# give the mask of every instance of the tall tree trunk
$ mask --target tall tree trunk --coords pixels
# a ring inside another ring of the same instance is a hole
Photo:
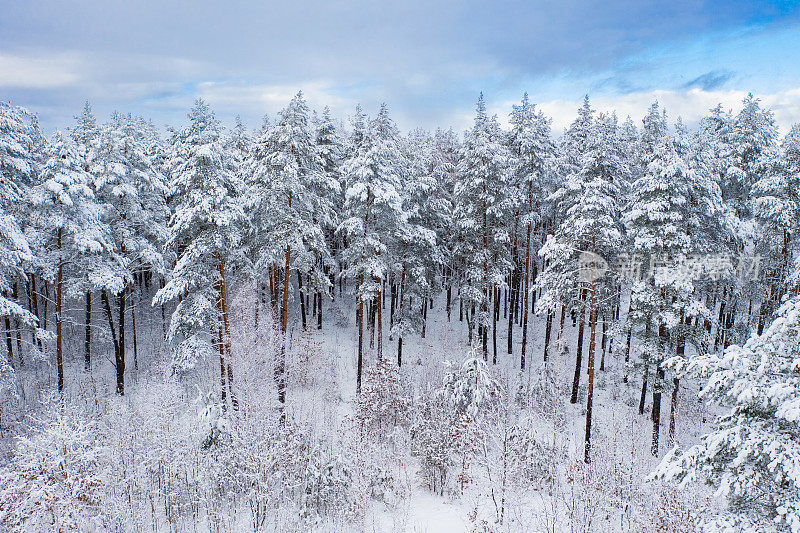
[[[165,304],[163,303],[159,306],[161,307],[162,329],[162,334],[165,340],[166,338],[166,319]],[[159,280],[161,290],[165,285],[165,280],[163,276]]]
[[[46,325],[45,321],[43,327],[42,323],[42,318],[39,314],[39,307],[38,302],[39,298],[36,286],[36,275],[31,273],[31,290],[32,298],[33,312],[37,319],[37,327],[42,327],[43,330]],[[42,342],[37,333],[36,340],[36,344],[40,352],[43,350]]]
[[[659,451],[660,416],[661,406],[661,384],[663,383],[664,375],[664,368],[658,363],[656,371],[656,377],[653,386],[653,394],[652,401],[653,401],[651,418],[653,423],[653,429],[651,450],[652,456],[657,456]]]
[[[380,302],[377,306],[377,358],[380,360],[382,357],[383,333],[382,322],[382,299],[385,294],[385,290],[379,281],[379,292],[380,290],[379,299]]]
[[[544,340],[543,361],[547,362],[548,358],[548,353],[551,336],[552,331],[553,313],[552,311],[548,311],[546,321],[545,336]]]
[[[63,229],[59,227],[57,237],[59,256],[57,279],[56,310],[56,325],[57,347],[57,359],[58,389],[59,393],[63,393],[64,382],[63,359],[63,333],[62,329],[63,317],[63,266],[62,237]]]
[[[219,300],[219,309],[222,319],[224,331],[223,337],[227,363],[226,374],[228,386],[228,391],[231,398],[231,403],[234,410],[238,410],[239,406],[237,397],[234,390],[233,383],[232,358],[232,352],[230,322],[227,301],[227,293],[225,277],[224,261],[221,255],[218,257],[218,268],[220,276],[218,292]]]
[[[358,294],[357,318],[358,326],[358,344],[357,365],[356,388],[356,395],[360,394],[361,388],[361,382],[363,362],[363,342],[364,332],[363,321],[364,307],[363,300],[360,294]],[[363,272],[360,276],[360,280],[359,287],[362,288],[364,281]]]
[[[301,315],[301,319],[302,329],[305,330],[307,325],[306,316],[306,301],[304,297],[302,289],[303,289],[302,276],[299,270],[297,272],[298,290],[298,294],[300,303]]]
[[[394,275],[392,275],[390,285],[390,312],[389,319],[390,317],[389,325],[390,327],[389,340],[393,339],[391,331],[393,327],[394,323],[395,311],[397,301],[397,286],[394,282]]]
[[[85,330],[84,357],[85,355],[84,367],[85,371],[89,371],[91,366],[91,338],[92,316],[92,305],[91,290],[87,290],[85,296],[86,307],[85,308]]]
[[[671,448],[674,444],[675,438],[675,427],[678,401],[679,387],[679,380],[677,377],[673,377],[673,388],[671,396],[668,435],[668,444]],[[685,353],[685,339],[682,335],[677,341],[676,350],[676,355],[679,357],[683,357]],[[681,320],[685,324],[687,322],[682,315]]]
[[[523,311],[522,340],[520,366],[521,370],[525,371],[525,363],[527,339],[528,333],[529,285],[530,254],[531,240],[531,234],[532,228],[529,220],[527,227],[526,252],[524,275],[523,300]],[[529,198],[531,193],[529,184]],[[532,210],[529,216],[532,216]]]
[[[628,366],[631,346],[632,328],[631,326],[628,327],[627,336],[625,354],[624,360],[625,366],[623,377],[623,383],[628,383],[628,375],[629,371]]]
[[[318,306],[317,315],[317,329],[322,331],[323,317],[323,296],[321,291],[317,295]]]
[[[124,395],[125,349],[125,326],[126,304],[126,294],[127,288],[123,288],[123,289],[119,296],[119,346],[118,355],[116,363],[117,394]]]
[[[220,374],[221,402],[224,410],[227,408],[227,382],[226,369],[225,352],[224,329],[224,325],[222,315],[220,311],[221,307],[220,303],[218,302],[217,307],[218,307],[216,331],[216,336],[218,340],[218,346],[220,358]],[[219,289],[219,285],[217,285],[218,291],[218,295],[221,291]]]
[[[592,282],[590,305],[590,338],[588,358],[588,365],[587,402],[585,432],[585,447],[584,462],[590,463],[591,445],[591,430],[593,399],[594,371],[594,363],[595,357],[597,312],[596,291],[596,281]]]
[[[404,297],[405,289],[405,281],[406,267],[404,263],[401,274],[400,288],[399,290],[398,317],[397,321],[402,327]],[[398,367],[402,366],[402,342],[403,344],[402,330],[400,330],[398,334],[398,342],[397,359]]]
[[[448,283],[446,291],[446,306],[447,318],[447,322],[451,322],[451,311],[452,293],[452,289],[448,279]]]
[[[645,362],[644,368],[644,372],[641,391],[638,411],[639,415],[643,415],[645,406],[646,398],[648,377],[649,371],[649,365]]]
[[[509,301],[510,306],[508,316],[507,343],[507,353],[512,356],[513,350],[513,332],[515,317],[515,313],[516,303],[519,296],[518,281],[519,276],[517,272],[518,270],[516,260],[512,260],[513,268],[511,276],[510,303]]]
[[[483,351],[484,361],[488,361],[488,337],[486,329],[487,324],[486,320],[489,311],[488,306],[489,291],[488,284],[488,272],[489,268],[488,261],[488,233],[487,210],[485,200],[482,199],[481,204],[482,209],[483,227],[482,243],[483,253],[483,274],[482,285],[481,318],[482,347]],[[483,189],[483,199],[486,195],[486,186],[484,182]]]
[[[493,325],[492,323],[493,331],[493,364],[497,364],[497,322],[499,314],[499,289],[495,288],[494,287],[493,291]]]
[[[605,366],[604,364],[606,352],[607,334],[607,318],[605,313],[602,318],[602,348],[601,361],[599,371],[605,371]]]
[[[19,317],[15,316],[14,319],[15,334],[17,349],[17,355],[20,362],[20,366],[24,366],[24,362],[23,357],[21,335],[22,329],[22,325]],[[12,297],[15,302],[19,303],[18,284],[15,280],[12,289]]]
[[[578,402],[579,385],[581,370],[583,344],[585,324],[585,313],[584,294],[582,290],[580,301],[581,308],[580,313],[580,322],[578,326],[578,333],[576,355],[576,363],[571,394],[570,403],[574,404]]]
[[[6,344],[8,355],[8,361],[11,367],[14,368],[13,349],[13,340],[11,320],[9,314],[4,317],[5,332],[6,334]],[[4,296],[8,296],[5,293]]]
[[[137,338],[136,317],[136,313],[138,308],[136,295],[132,295],[131,302],[131,311],[132,327],[134,358],[134,370],[138,373],[138,342]]]
[[[422,320],[421,338],[425,338],[426,336],[427,317],[428,301],[426,298],[423,298]]]

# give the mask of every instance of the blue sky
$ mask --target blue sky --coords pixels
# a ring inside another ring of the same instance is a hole
[[[639,119],[652,99],[662,101],[673,119],[680,114],[690,124],[718,101],[735,110],[746,92],[753,92],[774,109],[781,128],[800,120],[800,11],[795,2],[768,2],[675,0],[670,2],[565,0],[559,1],[408,1],[387,3],[345,0],[277,2],[116,0],[73,1],[39,0],[20,1],[0,0],[0,97],[38,112],[45,128],[66,127],[88,98],[102,119],[115,109],[153,118],[159,124],[181,124],[194,98],[205,97],[226,123],[238,112],[254,128],[264,113],[276,113],[298,89],[303,89],[313,106],[329,105],[343,119],[359,101],[371,113],[384,100],[402,128],[446,126],[460,129],[469,125],[478,91],[485,91],[490,108],[503,118],[525,90],[553,119],[556,132],[571,120],[584,92],[597,106]]]

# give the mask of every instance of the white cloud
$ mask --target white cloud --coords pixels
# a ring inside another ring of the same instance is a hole
[[[74,54],[58,54],[46,56],[32,56],[10,55],[0,53],[0,87],[17,87],[38,89],[43,88],[50,88],[71,85],[79,80],[79,72],[82,67],[82,61]]]

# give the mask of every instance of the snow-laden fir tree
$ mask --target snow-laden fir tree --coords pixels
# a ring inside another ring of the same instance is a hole
[[[457,266],[453,251],[456,243],[455,234],[452,230],[454,199],[454,190],[458,177],[458,164],[460,149],[460,145],[457,135],[450,129],[445,131],[438,128],[434,135],[431,155],[432,175],[435,181],[436,191],[435,196],[438,207],[439,224],[432,228],[436,233],[442,255],[443,265],[443,278],[442,282],[446,291],[446,309],[448,322],[450,320],[453,297],[453,288],[458,288],[456,276]]]
[[[175,132],[170,157],[171,163],[170,186],[176,200],[175,210],[170,220],[167,245],[179,256],[167,284],[155,295],[154,304],[178,300],[170,321],[168,336],[173,345],[172,364],[175,370],[183,372],[193,369],[198,360],[211,355],[215,346],[220,354],[221,395],[224,402],[229,391],[233,405],[238,407],[233,388],[229,320],[226,287],[226,265],[236,252],[241,242],[243,214],[239,198],[243,188],[241,180],[232,172],[219,123],[205,101],[198,100],[189,114],[189,125]]]
[[[554,234],[548,238],[540,253],[550,264],[543,274],[541,284],[549,294],[543,299],[552,308],[555,297],[579,291],[589,302],[589,316],[590,334],[589,342],[587,404],[585,440],[585,461],[590,461],[592,411],[594,376],[595,337],[598,311],[609,306],[610,295],[616,292],[616,281],[611,271],[605,267],[603,262],[613,263],[623,237],[619,199],[627,174],[618,137],[616,117],[602,114],[597,119],[584,125],[590,129],[576,132],[585,138],[583,149],[574,172],[568,175],[565,184],[552,196],[564,211],[564,218]],[[581,369],[584,312],[582,308],[571,401],[576,404]],[[591,118],[591,109],[585,114]]]
[[[515,105],[510,118],[511,127],[510,138],[511,151],[514,157],[514,167],[513,182],[516,187],[523,192],[523,206],[520,211],[519,223],[523,224],[525,235],[525,261],[523,283],[523,325],[520,370],[525,371],[529,312],[531,268],[536,268],[537,252],[530,249],[536,244],[531,242],[540,231],[543,220],[542,214],[545,209],[546,181],[551,170],[554,146],[550,136],[550,119],[538,112],[525,93],[520,105]]]
[[[343,220],[337,230],[347,237],[348,246],[344,251],[343,256],[346,267],[342,274],[357,281],[358,350],[356,389],[360,391],[361,375],[363,363],[363,346],[365,318],[364,309],[365,304],[380,301],[382,285],[390,270],[392,262],[389,251],[393,248],[397,225],[404,220],[402,193],[402,181],[406,168],[405,159],[401,148],[399,132],[389,115],[387,105],[382,105],[377,116],[366,124],[359,107],[356,113],[352,135],[350,153],[343,163],[341,171],[346,185]],[[382,325],[381,305],[376,305],[378,332],[378,351],[380,354],[382,338]]]
[[[488,332],[491,325],[490,302],[491,292],[496,288],[504,288],[506,277],[513,267],[510,254],[508,223],[509,214],[514,201],[513,190],[509,185],[511,172],[511,156],[496,117],[488,115],[482,93],[476,105],[476,115],[473,126],[466,134],[458,167],[458,179],[454,191],[454,230],[459,236],[454,252],[463,262],[461,297],[469,311],[469,326],[470,334],[477,327],[478,338],[482,344],[484,358],[488,360]]]
[[[327,293],[329,281],[322,267],[331,259],[323,231],[335,223],[335,215],[332,200],[338,186],[335,178],[325,173],[322,160],[317,149],[315,133],[310,122],[310,111],[300,91],[280,114],[277,123],[258,140],[251,160],[247,205],[255,235],[253,242],[257,249],[256,268],[281,267],[283,275],[280,314],[281,331],[287,335],[288,303],[292,273],[310,278],[313,290]],[[283,345],[276,365],[276,377],[279,404],[285,403],[285,345]],[[281,261],[275,264],[276,257]]]
[[[433,173],[433,140],[427,132],[418,129],[411,132],[405,143],[406,158],[408,166],[403,194],[403,217],[397,221],[392,271],[394,283],[399,284],[397,309],[394,314],[391,335],[398,335],[397,363],[402,364],[403,336],[413,333],[420,333],[424,336],[429,302],[439,290],[441,281],[439,274],[442,262],[442,255],[436,230],[447,227],[449,202],[441,197],[437,181]]]
[[[39,234],[45,279],[55,284],[58,390],[63,391],[64,319],[63,301],[66,290],[85,279],[85,272],[81,271],[81,266],[85,266],[85,259],[109,249],[108,230],[101,222],[101,209],[91,188],[92,176],[86,169],[74,143],[70,138],[57,133],[49,144],[47,160],[42,171],[40,183],[32,190],[33,220]]]
[[[774,163],[764,172],[760,174],[752,189],[751,206],[757,224],[760,237],[755,243],[755,251],[760,259],[760,270],[763,274],[763,289],[758,320],[757,333],[762,333],[763,329],[779,306],[785,293],[786,286],[796,253],[797,240],[796,229],[800,223],[800,149],[800,125],[795,124],[783,139]]]
[[[101,261],[95,260],[86,266],[90,287],[100,291],[103,308],[110,329],[115,348],[117,373],[117,392],[122,394],[124,390],[125,350],[125,320],[127,301],[131,296],[130,288],[136,277],[145,273],[165,274],[165,268],[162,249],[167,237],[168,209],[166,203],[167,186],[164,178],[150,154],[147,138],[141,128],[142,124],[131,116],[114,113],[108,123],[102,126],[91,167],[95,194],[102,210],[102,220],[109,233],[110,248]],[[117,302],[119,315],[115,320],[111,305],[112,295]],[[90,297],[87,293],[87,327],[91,316]],[[84,364],[90,366],[88,336]],[[134,361],[138,369],[137,353],[134,353]],[[131,309],[132,317],[135,322],[135,309]]]
[[[686,341],[693,343],[696,350],[704,350],[704,333],[698,319],[710,319],[710,313],[696,288],[698,281],[708,276],[705,272],[692,270],[702,258],[719,251],[720,220],[724,213],[719,187],[708,175],[695,170],[689,163],[687,150],[680,130],[673,138],[666,133],[666,123],[658,119],[649,124],[646,120],[642,142],[646,165],[642,176],[633,182],[623,218],[628,232],[629,261],[642,270],[633,274],[628,320],[634,328],[642,350],[642,363],[645,368],[643,397],[650,366],[654,372],[652,414],[653,423],[652,453],[657,456],[659,445],[661,394],[666,389],[664,361],[675,351],[682,355]],[[673,417],[678,383],[673,380]],[[654,130],[662,133],[647,136]],[[651,113],[651,119],[659,116]]]
[[[732,345],[721,354],[714,353],[690,359],[688,363],[681,359],[675,361],[678,370],[704,379],[701,396],[709,402],[727,409],[714,422],[712,429],[698,443],[687,450],[674,449],[665,457],[654,476],[684,484],[699,480],[709,481],[717,487],[717,495],[727,497],[729,515],[710,521],[721,530],[754,531],[800,531],[800,410],[800,378],[797,371],[800,364],[800,297],[794,296],[783,303],[774,320],[761,335],[753,334],[743,346]]]
[[[13,390],[15,381],[13,353],[13,345],[11,341],[11,320],[19,328],[21,318],[34,325],[34,317],[11,298],[14,284],[24,277],[24,265],[33,259],[28,242],[23,232],[19,219],[26,215],[23,211],[29,200],[30,189],[36,177],[36,162],[32,156],[37,133],[35,123],[27,110],[0,101],[0,316],[3,320],[6,331],[6,343],[7,357],[0,358],[0,399],[8,391]],[[18,359],[23,355],[18,353]]]

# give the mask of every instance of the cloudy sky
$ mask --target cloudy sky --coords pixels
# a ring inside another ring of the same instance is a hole
[[[155,0],[0,0],[0,98],[36,111],[46,129],[67,127],[88,98],[102,119],[115,109],[151,117],[159,124],[181,124],[194,99],[204,97],[226,124],[238,113],[254,128],[264,113],[276,113],[299,88],[303,90],[314,107],[329,106],[344,119],[359,101],[370,114],[385,100],[401,128],[442,126],[462,129],[470,124],[477,94],[484,90],[491,109],[503,119],[525,90],[552,117],[557,134],[571,121],[583,94],[588,93],[595,106],[640,119],[649,103],[658,98],[673,119],[680,115],[690,124],[718,101],[735,111],[748,91],[773,108],[782,130],[800,119],[800,10],[796,2],[596,0],[463,1],[399,0],[387,4],[364,0],[263,1]]]

